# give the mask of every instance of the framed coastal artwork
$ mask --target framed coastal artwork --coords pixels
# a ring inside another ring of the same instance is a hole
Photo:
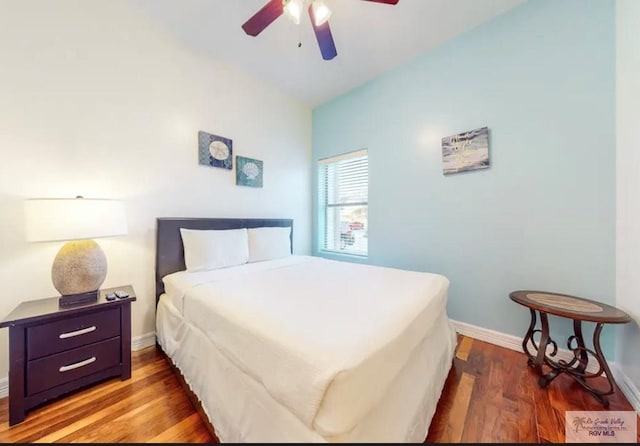
[[[489,136],[488,127],[484,127],[442,138],[443,174],[448,174],[488,168],[490,164],[489,157]]]
[[[198,131],[198,142],[199,164],[227,169],[231,170],[233,166],[232,160],[233,153],[232,140],[224,137],[202,131]]]
[[[263,188],[263,161],[240,156],[236,156],[236,185]]]

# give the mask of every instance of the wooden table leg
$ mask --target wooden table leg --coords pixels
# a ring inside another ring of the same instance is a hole
[[[25,420],[26,415],[25,396],[25,373],[24,366],[25,362],[24,358],[25,354],[26,330],[21,326],[9,328],[10,348],[9,357],[10,361],[9,368],[9,425],[12,426]]]
[[[543,374],[542,366],[544,363],[547,346],[549,343],[549,329],[548,318],[546,313],[540,312],[540,317],[542,328],[540,341],[538,347],[537,355],[534,361],[534,368],[541,377]]]
[[[573,369],[567,369],[566,372],[577,382],[594,396],[605,408],[609,406],[609,402],[607,396],[614,393],[616,386],[614,378],[605,358],[600,345],[600,335],[604,325],[603,323],[598,323],[594,331],[593,339],[593,343],[595,350],[595,357],[598,362],[599,368],[597,372],[591,374],[586,372],[586,359],[585,363],[581,360],[579,366]],[[598,390],[591,386],[586,381],[587,378],[593,378],[601,376],[605,373],[610,388],[605,391]],[[576,349],[580,349],[582,355],[587,356],[587,350],[583,341],[582,346],[578,345]]]
[[[539,384],[544,387],[561,373],[565,373],[573,379],[596,398],[605,408],[609,406],[609,402],[607,396],[614,393],[615,389],[615,381],[600,346],[600,336],[604,323],[598,323],[594,331],[593,339],[594,351],[587,348],[584,342],[580,320],[574,320],[574,335],[569,338],[567,345],[574,355],[574,359],[568,363],[563,360],[556,362],[545,357],[545,362],[552,370],[539,378]],[[605,373],[609,385],[608,389],[604,391],[593,388],[586,380],[602,376]],[[586,371],[589,359],[588,352],[594,356],[598,363],[599,368],[596,372],[592,373]],[[575,338],[576,344],[575,348],[570,345]]]
[[[121,380],[126,380],[131,378],[131,307],[130,302],[125,302],[121,307]]]
[[[531,342],[535,349],[536,345],[533,336],[536,331],[535,329],[536,323],[536,313],[534,309],[530,309],[531,322],[528,330],[523,339],[522,346],[524,352],[528,358],[528,365],[532,367],[534,366],[535,357],[529,350],[528,344]]]
[[[583,337],[581,325],[583,323],[579,320],[573,320],[574,336],[569,339],[568,345],[569,349],[574,351],[575,358],[578,358],[579,364],[575,369],[576,372],[583,375],[585,371],[588,364],[588,356],[586,348]],[[575,339],[577,344],[576,349],[571,349],[570,345],[571,339]]]

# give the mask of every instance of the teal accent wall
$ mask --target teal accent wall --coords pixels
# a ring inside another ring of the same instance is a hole
[[[518,289],[546,290],[581,296],[615,305],[615,1],[593,0],[531,0],[436,49],[314,110],[313,115],[313,160],[363,148],[369,148],[370,177],[369,206],[369,256],[366,263],[445,274],[451,281],[447,311],[452,319],[522,337],[528,325],[529,312],[507,298],[510,291]],[[485,126],[490,127],[490,169],[447,175],[442,174],[441,137]],[[552,336],[563,346],[572,325],[564,319],[551,317]],[[601,337],[607,359],[613,359],[614,328],[606,326]],[[314,254],[318,256],[319,217],[314,201]],[[358,259],[333,256],[350,262]]]

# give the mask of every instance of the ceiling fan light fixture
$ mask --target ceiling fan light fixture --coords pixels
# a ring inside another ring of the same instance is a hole
[[[285,14],[297,25],[299,26],[302,13],[303,6],[302,4],[302,0],[283,0],[283,6]]]
[[[295,24],[300,24],[303,9],[307,10],[323,60],[331,60],[337,56],[337,52],[331,31],[328,21],[331,11],[325,4],[323,0],[268,0],[266,4],[247,20],[242,27],[246,34],[252,36],[257,36],[267,27],[282,15],[287,15]],[[374,3],[393,5],[397,4],[400,0],[365,0]],[[301,43],[297,44],[300,48]]]
[[[315,0],[312,4],[313,12],[313,16],[315,21],[315,25],[319,26],[326,22],[329,18],[331,16],[332,12],[325,3],[321,0]]]

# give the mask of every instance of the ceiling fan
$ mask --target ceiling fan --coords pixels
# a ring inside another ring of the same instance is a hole
[[[256,36],[280,16],[285,14],[291,18],[296,24],[300,24],[300,19],[304,6],[309,2],[308,11],[312,25],[322,56],[324,60],[332,60],[337,54],[335,44],[331,32],[328,21],[331,11],[322,0],[271,0],[265,5],[242,25],[243,30],[249,35]],[[363,0],[373,2],[394,5],[400,0]]]

